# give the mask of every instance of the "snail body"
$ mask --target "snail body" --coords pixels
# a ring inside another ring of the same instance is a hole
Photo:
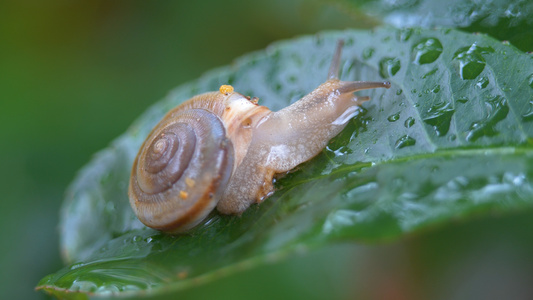
[[[337,135],[354,115],[358,106],[370,98],[353,96],[354,91],[381,87],[390,88],[389,82],[345,82],[338,79],[342,42],[339,42],[329,73],[329,79],[312,92],[293,104],[276,112],[270,111],[267,107],[258,105],[256,100],[235,92],[231,86],[222,85],[218,92],[210,92],[196,96],[171,110],[155,127],[144,142],[133,164],[129,188],[130,203],[139,220],[146,225],[155,229],[172,233],[184,232],[200,223],[215,207],[222,214],[242,214],[252,203],[260,203],[273,192],[272,179],[276,173],[283,173],[314,157],[326,146],[330,139]]]

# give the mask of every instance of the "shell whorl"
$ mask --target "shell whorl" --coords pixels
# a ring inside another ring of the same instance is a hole
[[[129,190],[130,202],[141,222],[150,227],[169,232],[180,232],[191,228],[198,224],[216,206],[221,194],[225,188],[232,172],[234,159],[233,146],[231,142],[226,136],[226,131],[223,123],[216,115],[204,109],[195,108],[175,112],[155,127],[142,146],[133,164]]]

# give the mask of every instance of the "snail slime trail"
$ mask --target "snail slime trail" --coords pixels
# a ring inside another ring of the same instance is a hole
[[[238,215],[245,211],[251,204],[261,202],[273,192],[273,176],[277,173],[284,173],[317,155],[346,125],[356,112],[356,108],[370,97],[357,97],[353,93],[359,90],[390,87],[390,82],[341,81],[338,77],[343,43],[339,40],[333,59],[327,80],[312,92],[293,104],[276,112],[257,104],[257,98],[251,98],[234,91],[232,86],[222,85],[219,91],[200,94],[169,111],[153,129],[142,145],[133,163],[129,188],[130,203],[139,220],[147,226],[164,232],[175,233],[185,232],[201,222],[216,207],[220,213]]]

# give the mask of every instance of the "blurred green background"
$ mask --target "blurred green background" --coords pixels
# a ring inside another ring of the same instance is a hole
[[[33,291],[38,280],[62,267],[58,245],[58,214],[64,191],[79,169],[99,150],[124,131],[138,115],[177,85],[196,78],[207,70],[231,63],[234,58],[251,51],[262,49],[274,41],[328,29],[341,29],[349,27],[369,28],[378,22],[346,11],[346,7],[315,1],[280,0],[268,1],[63,1],[7,1],[0,4],[0,178],[3,195],[0,204],[0,227],[2,234],[0,253],[0,299],[47,299],[45,293]],[[208,297],[269,299],[273,297],[317,299],[474,299],[527,299],[533,295],[533,237],[531,212],[522,212],[512,216],[493,216],[426,232],[403,240],[376,246],[348,244],[333,246],[227,277],[204,286],[183,292],[183,298],[196,299]]]

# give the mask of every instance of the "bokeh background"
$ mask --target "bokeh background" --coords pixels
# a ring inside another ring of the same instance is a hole
[[[328,29],[341,29],[349,27],[370,28],[378,22],[341,6],[322,1],[284,0],[256,1],[81,1],[56,0],[52,1],[2,1],[0,5],[0,188],[2,194],[0,201],[0,299],[47,299],[46,294],[32,290],[40,279],[62,267],[58,244],[58,214],[64,191],[79,169],[90,160],[93,153],[105,147],[128,127],[138,115],[177,85],[196,78],[209,69],[228,64],[242,54],[263,48],[274,41]],[[184,299],[226,298],[239,299],[303,298],[310,299],[529,299],[533,296],[533,212],[518,212],[512,215],[486,217],[467,222],[459,221],[444,228],[436,228],[396,241],[385,241],[380,245],[341,244],[298,255],[287,260],[248,270],[182,293]]]

